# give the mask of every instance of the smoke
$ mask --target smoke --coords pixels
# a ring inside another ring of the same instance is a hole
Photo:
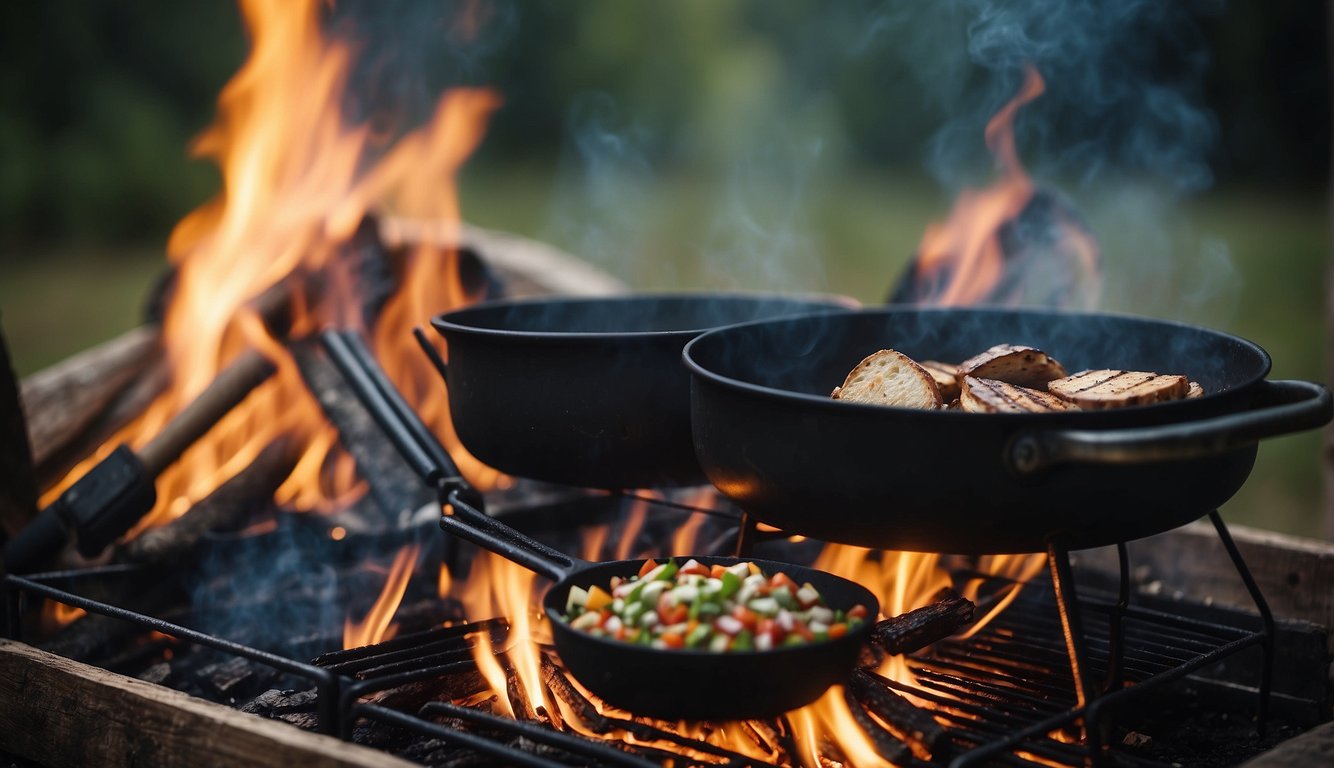
[[[1071,179],[1082,187],[1128,178],[1149,178],[1179,194],[1203,190],[1213,182],[1208,157],[1218,142],[1219,126],[1204,100],[1204,82],[1210,62],[1208,47],[1197,21],[1197,13],[1211,8],[1150,0],[1042,0],[1008,4],[991,0],[946,0],[885,9],[864,45],[871,45],[891,28],[914,29],[916,34],[895,36],[905,63],[921,85],[926,101],[951,116],[930,141],[926,167],[941,181],[955,187],[968,182],[987,156],[979,140],[988,118],[1017,91],[1026,65],[1034,65],[1048,84],[1045,95],[1020,113],[1017,128],[1018,143],[1034,172],[1046,177]]]

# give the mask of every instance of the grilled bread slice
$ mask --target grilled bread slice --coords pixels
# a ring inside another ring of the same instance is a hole
[[[1047,392],[1015,385],[1000,381],[966,376],[961,389],[960,404],[963,411],[975,413],[1000,413],[1005,412],[1026,413],[1073,410],[1077,407]]]
[[[894,350],[880,350],[862,360],[848,375],[842,385],[834,389],[832,395],[834,399],[888,406],[925,409],[939,408],[942,404],[940,392],[932,376],[912,359]]]
[[[929,373],[935,381],[940,392],[943,401],[949,402],[958,398],[960,388],[958,372],[958,365],[934,361],[920,361],[921,367]]]
[[[1040,350],[1031,347],[1006,344],[999,344],[959,364],[957,373],[960,379],[966,376],[982,379],[990,379],[1030,388],[1042,388],[1047,382],[1068,376],[1066,369],[1057,361]]]
[[[1166,375],[1148,372],[1101,369],[1103,370],[1088,370],[1048,383],[1048,391],[1067,401],[1088,409],[1103,409],[1155,403],[1183,398],[1189,393],[1189,383],[1186,377],[1181,375]]]

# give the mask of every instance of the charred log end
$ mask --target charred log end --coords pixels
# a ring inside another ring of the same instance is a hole
[[[934,603],[879,622],[873,628],[871,634],[872,641],[891,655],[911,654],[951,635],[972,621],[975,605],[951,590],[943,590],[943,596]]]

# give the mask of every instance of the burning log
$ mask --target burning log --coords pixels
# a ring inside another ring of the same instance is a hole
[[[301,456],[295,441],[280,438],[260,452],[254,461],[195,505],[187,512],[166,525],[148,530],[117,548],[117,559],[128,562],[166,565],[179,562],[195,548],[201,537],[211,533],[237,530],[253,520],[256,505],[270,498],[291,472]]]
[[[292,345],[291,352],[308,387],[316,396],[322,409],[337,428],[340,441],[356,462],[358,474],[368,482],[369,492],[386,521],[393,527],[400,515],[414,511],[434,501],[434,495],[425,488],[391,443],[335,367],[314,341],[303,341]]]
[[[629,719],[602,715],[594,705],[577,690],[557,664],[544,654],[541,659],[541,669],[544,681],[549,691],[572,709],[582,725],[597,734],[608,734],[619,729],[644,742],[665,741],[729,760],[732,764],[762,766],[766,764],[735,752],[663,729],[637,719]],[[772,750],[778,751],[776,744]]]
[[[910,654],[952,634],[972,620],[975,604],[947,588],[942,590],[937,600],[931,604],[879,622],[872,630],[871,639],[891,655]]]
[[[873,718],[856,698],[849,687],[844,687],[843,693],[845,702],[858,725],[871,741],[877,753],[886,760],[898,766],[906,765],[912,760],[913,754],[908,746],[896,738]]]
[[[908,746],[913,755],[923,760],[931,760],[933,756],[940,757],[945,755],[950,745],[948,733],[934,718],[930,713],[915,706],[907,699],[890,688],[884,678],[865,670],[857,670],[849,684],[852,692],[858,702],[883,723],[886,730],[896,738]]]

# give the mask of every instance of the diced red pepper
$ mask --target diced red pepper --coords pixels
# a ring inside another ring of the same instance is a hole
[[[657,566],[656,562],[651,559],[647,559],[640,568],[638,576],[642,579]]]
[[[840,622],[830,626],[828,630],[828,637],[832,640],[843,636],[847,634],[848,628],[846,624]]]
[[[660,619],[664,625],[670,625],[680,623],[687,620],[689,612],[688,606],[681,604],[671,605],[668,600],[666,593],[659,600],[657,611]]]
[[[679,633],[664,633],[660,638],[668,648],[679,649],[684,647],[684,635]]]
[[[768,635],[775,646],[779,645],[785,634],[784,632],[774,619],[770,618],[763,618],[759,620],[755,632],[756,637],[762,635]]]
[[[703,564],[692,558],[683,566],[678,570],[678,575],[694,575],[709,576],[709,568]]]
[[[709,575],[712,578],[716,578],[721,579],[726,570],[724,566],[715,564],[711,567]]]
[[[847,616],[851,618],[865,619],[868,613],[867,608],[861,604],[857,604],[847,611]]]
[[[742,605],[738,605],[731,613],[732,616],[740,621],[747,630],[754,632],[760,619],[759,615]]]
[[[790,593],[795,596],[800,587],[791,578],[784,573],[778,572],[773,575],[769,580],[769,588],[776,589],[785,586],[789,589]]]
[[[792,633],[801,637],[808,642],[813,642],[815,638],[813,633],[806,624],[805,622],[798,619],[793,624]]]

